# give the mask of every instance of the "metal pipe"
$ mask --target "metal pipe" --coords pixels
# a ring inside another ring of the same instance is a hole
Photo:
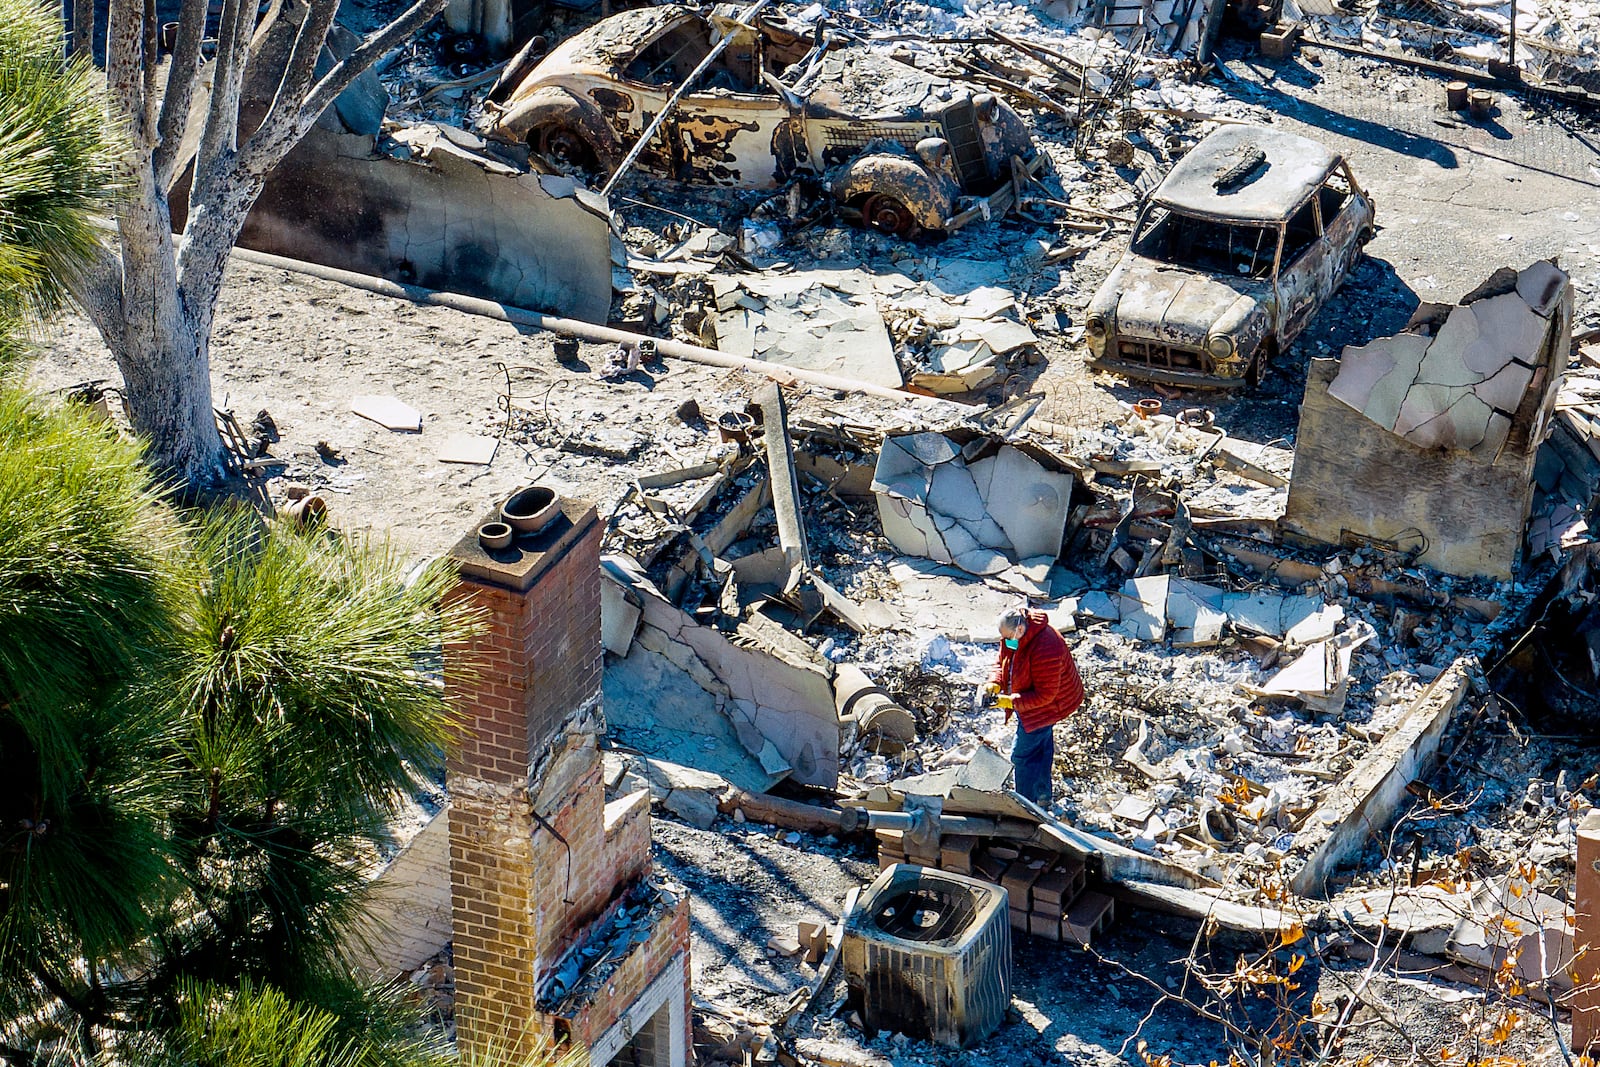
[[[601,197],[609,195],[616,184],[635,161],[666,118],[675,108],[683,95],[698,79],[703,72],[726,48],[733,38],[732,32],[724,35],[688,76],[675,90],[614,171],[600,192]],[[758,0],[739,15],[737,23],[749,29],[748,21],[769,4],[771,0]]]
[[[923,825],[923,818],[914,813],[899,811],[881,811],[863,808],[845,807],[841,809],[843,829],[848,832],[863,828],[870,830],[913,830]],[[992,836],[999,829],[999,819],[942,815],[937,818],[936,825],[938,834],[958,834]]]
[[[648,338],[641,334],[574,319],[541,313],[493,301],[388,281],[378,277],[236,247],[232,254],[245,262],[299,273],[392,298],[432,305],[593,342],[635,345],[644,340],[653,340],[660,355],[721,368],[752,372],[786,385],[802,381],[822,388],[878,397],[956,418],[969,418],[979,409],[938,398],[926,397],[845,377],[765,362],[671,339]]]
[[[1512,0],[1509,32],[1508,63],[1512,68],[1516,66],[1517,28],[1518,4],[1517,0]]]

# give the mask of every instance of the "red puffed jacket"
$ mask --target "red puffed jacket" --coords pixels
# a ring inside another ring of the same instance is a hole
[[[1015,710],[1023,728],[1031,733],[1053,725],[1077,710],[1084,700],[1084,689],[1076,663],[1061,634],[1052,627],[1045,612],[1028,610],[1026,628],[1015,651],[1002,645],[991,681],[1000,686],[1001,692],[1016,694]]]

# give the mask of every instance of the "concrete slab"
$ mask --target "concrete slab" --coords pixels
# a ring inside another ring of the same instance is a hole
[[[1567,274],[1549,261],[1541,260],[1532,264],[1519,273],[1517,283],[1517,293],[1534,312],[1544,318],[1548,318],[1559,302],[1561,288],[1567,281]]]
[[[1515,292],[1475,302],[1467,307],[1476,317],[1480,335],[1476,346],[1482,346],[1485,351],[1495,355],[1482,357],[1497,373],[1503,366],[1505,356],[1530,364],[1538,363],[1550,322],[1536,312]],[[1464,354],[1463,359],[1475,358],[1475,354]],[[1451,313],[1453,318],[1461,311]]]
[[[1166,586],[1166,620],[1170,625],[1174,648],[1207,648],[1222,639],[1222,627],[1227,621],[1227,614],[1222,611],[1222,590],[1184,577],[1174,577]]]
[[[1166,608],[1168,601],[1170,575],[1163,574],[1131,579],[1124,584],[1120,596],[1120,619],[1117,630],[1136,640],[1159,641],[1164,639],[1166,631]]]
[[[436,457],[440,462],[487,466],[493,462],[499,443],[499,438],[479,435],[456,434],[447,438],[436,453]]]
[[[1393,369],[1375,384],[1362,411],[1369,419],[1386,429],[1393,428],[1408,393],[1416,381],[1422,359],[1430,343],[1430,339],[1419,335],[1403,334],[1374,342],[1371,347],[1382,345],[1387,349],[1394,363]]]
[[[1503,369],[1475,387],[1474,391],[1478,397],[1493,408],[1508,415],[1514,414],[1521,403],[1534,374],[1533,369],[1515,361],[1510,361]]]
[[[603,679],[604,706],[609,727],[619,732],[628,746],[650,756],[688,767],[706,768],[742,789],[763,793],[783,777],[767,773],[740,741],[729,719],[718,710],[716,698],[698,685],[662,655],[643,649],[635,649],[629,656],[606,666]]]
[[[972,574],[997,575],[1028,558],[1054,559],[1059,555],[1073,486],[1073,476],[1050,471],[1020,450],[1005,444],[992,456],[967,464],[955,442],[935,433],[889,437],[880,451],[872,484],[885,534],[900,551],[954,564]],[[1029,588],[1043,591],[1044,573],[1029,581]]]
[[[1375,386],[1395,369],[1395,358],[1390,346],[1381,342],[1347,349],[1341,355],[1339,373],[1329,387],[1329,394],[1357,411],[1365,411]]]
[[[740,275],[737,280],[745,298],[735,298],[734,307],[718,316],[715,323],[720,350],[802,369],[834,374],[892,388],[905,384],[888,333],[876,308],[870,277],[852,271],[814,270],[776,276]]]
[[[642,610],[636,598],[616,583],[602,580],[601,591],[602,644],[606,652],[619,657],[625,657],[629,652],[642,617]]]
[[[409,432],[420,432],[422,425],[422,415],[418,410],[392,396],[360,395],[352,398],[350,407],[353,413],[374,422],[392,431]]]
[[[1115,623],[1121,620],[1121,611],[1119,598],[1102,590],[1089,590],[1079,599],[1078,614],[1091,619]]]
[[[1418,383],[1409,390],[1403,400],[1392,427],[1394,433],[1408,439],[1422,447],[1432,447],[1441,431],[1436,427],[1417,433],[1448,411],[1452,403],[1462,394],[1460,389],[1448,386],[1425,383]]]
[[[984,504],[987,511],[1005,532],[1016,555],[1023,558],[1038,556],[1057,557],[1060,553],[1073,483],[1072,475],[1050,472],[1016,448],[1004,445],[996,456],[993,481]]]

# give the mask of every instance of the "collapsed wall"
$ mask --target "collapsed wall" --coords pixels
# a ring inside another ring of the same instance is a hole
[[[1355,548],[1370,542],[1389,550],[1414,553],[1416,562],[1446,573],[1508,580],[1519,562],[1534,489],[1534,468],[1570,353],[1573,295],[1566,273],[1542,260],[1519,272],[1503,268],[1457,305],[1423,304],[1402,334],[1345,350],[1340,359],[1312,359],[1307,381],[1283,530],[1318,542]]]
[[[242,247],[387,279],[604,323],[611,297],[610,232],[603,200],[564,176],[535,174],[487,154],[484,143],[469,132],[437,126],[416,126],[374,136],[315,126],[272,174],[249,216],[239,242]]]

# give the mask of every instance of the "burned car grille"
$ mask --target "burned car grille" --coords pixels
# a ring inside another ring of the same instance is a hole
[[[1117,358],[1123,361],[1148,366],[1154,368],[1211,375],[1215,372],[1214,360],[1204,350],[1162,344],[1158,342],[1124,338],[1118,338]]]
[[[862,150],[875,141],[903,144],[907,151],[913,151],[920,136],[916,130],[888,124],[853,123],[847,126],[830,126],[824,130],[825,148],[838,149]]]

